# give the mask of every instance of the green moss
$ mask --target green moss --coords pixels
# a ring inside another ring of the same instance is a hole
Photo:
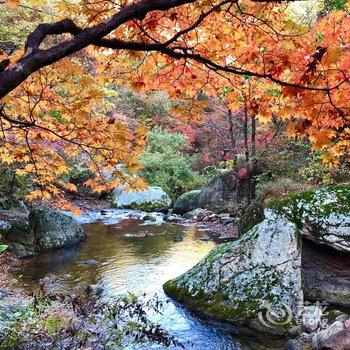
[[[331,214],[350,214],[350,184],[338,184],[324,187],[325,188],[295,192],[284,198],[275,200],[269,203],[268,207],[274,210],[279,214],[285,216],[295,224],[300,230],[303,226],[303,221],[307,221],[315,233],[322,234],[323,221]]]

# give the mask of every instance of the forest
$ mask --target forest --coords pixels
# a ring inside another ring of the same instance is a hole
[[[279,350],[350,350],[350,2],[343,0],[0,0],[0,349],[36,350],[107,349]]]

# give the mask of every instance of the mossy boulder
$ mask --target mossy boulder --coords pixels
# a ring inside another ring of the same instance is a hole
[[[180,196],[176,201],[173,208],[173,213],[182,215],[199,207],[198,201],[201,190],[194,190],[185,193]]]
[[[197,312],[220,321],[264,332],[281,335],[298,331],[297,321],[298,307],[303,300],[303,296],[301,288],[301,252],[299,232],[295,225],[269,211],[266,215],[266,219],[242,236],[239,240],[219,245],[210,252],[206,257],[190,270],[176,279],[168,281],[164,286],[165,293]],[[276,313],[271,323],[271,311]]]
[[[296,192],[284,198],[270,202],[269,207],[279,214],[284,216],[298,227],[304,237],[318,244],[326,245],[343,252],[350,252],[350,184],[339,184],[318,189]]]
[[[79,223],[72,217],[63,213],[51,210],[34,210],[29,215],[29,224],[34,234],[36,244],[38,251],[45,251],[75,246],[79,244],[87,238],[87,235]]]
[[[143,191],[133,190],[129,190],[125,186],[121,186],[114,189],[112,195],[112,204],[114,208],[129,209],[141,210],[148,212],[161,211],[165,211],[169,209],[172,202],[170,198],[160,187],[154,186],[149,187]]]

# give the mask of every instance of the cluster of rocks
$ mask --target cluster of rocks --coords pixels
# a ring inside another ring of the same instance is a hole
[[[300,192],[272,203],[263,211],[263,216],[257,215],[258,223],[241,236],[238,240],[217,246],[201,261],[189,271],[164,285],[165,293],[186,305],[197,313],[250,330],[290,337],[301,333],[303,328],[299,321],[300,307],[304,303],[305,297],[346,307],[350,307],[350,278],[344,277],[344,270],[339,270],[338,277],[334,275],[334,271],[330,269],[328,283],[322,283],[322,266],[318,269],[319,255],[313,255],[313,264],[309,264],[304,271],[303,241],[311,241],[317,246],[316,253],[324,247],[328,248],[325,253],[331,260],[333,255],[346,254],[350,253],[349,245],[350,239],[350,185],[338,185],[316,190]],[[308,346],[326,333],[325,329],[317,328],[311,331],[316,333],[310,341]],[[319,349],[344,349],[333,347],[319,347]],[[327,324],[326,329],[335,327]],[[328,266],[323,266],[327,270]]]
[[[334,310],[323,313],[320,307],[314,306],[307,306],[304,310],[302,321],[303,331],[296,339],[292,339],[286,342],[285,350],[306,350],[310,349],[315,350],[345,350],[350,348],[350,319],[349,315],[336,310]]]

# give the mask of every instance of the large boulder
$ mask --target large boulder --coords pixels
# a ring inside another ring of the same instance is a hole
[[[268,211],[265,220],[249,231],[238,240],[217,246],[206,257],[190,270],[179,277],[169,281],[164,285],[164,289],[167,294],[195,311],[217,320],[260,331],[280,335],[288,333],[292,333],[298,329],[297,323],[298,309],[303,300],[303,295],[301,287],[301,264],[300,239],[298,231],[294,224]]]
[[[345,252],[350,252],[350,185],[347,184],[328,186],[320,189],[297,192],[289,196],[273,202],[269,205],[278,213],[284,216],[297,225],[304,237],[318,244],[329,246],[337,250]]]
[[[248,204],[249,188],[249,179],[239,179],[233,171],[226,171],[211,180],[207,186],[205,186],[199,195],[198,200],[198,207],[208,209],[217,212],[230,212],[236,214],[240,212]]]
[[[10,228],[4,237],[9,244],[10,250],[19,258],[23,258],[32,257],[37,255],[37,250],[34,233],[29,226],[27,222],[20,220],[13,222]]]
[[[199,207],[198,201],[201,190],[194,190],[185,193],[180,196],[176,201],[173,208],[173,213],[182,215]]]
[[[34,210],[29,215],[29,224],[34,234],[36,245],[39,251],[45,251],[76,246],[87,238],[87,235],[79,223],[72,217],[57,211],[47,210]]]
[[[159,211],[166,211],[170,207],[172,202],[170,198],[160,187],[152,186],[142,191],[136,190],[129,190],[125,186],[121,186],[114,189],[112,195],[113,207],[117,208],[128,209],[136,209],[148,212]]]
[[[9,244],[10,249],[18,258],[25,258],[35,256],[42,252],[46,251],[75,246],[85,240],[87,235],[78,222],[72,217],[56,211],[50,210],[35,210],[29,213],[29,224],[24,221],[14,221],[4,237],[5,242]]]

